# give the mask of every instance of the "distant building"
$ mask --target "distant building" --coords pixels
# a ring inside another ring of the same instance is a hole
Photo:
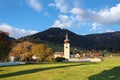
[[[55,59],[57,57],[64,57],[64,52],[55,52],[54,55]]]
[[[98,58],[103,56],[102,52],[92,52],[92,55],[91,56]]]
[[[15,62],[16,60],[16,58],[13,53],[10,53],[9,58],[10,63],[11,62]]]
[[[15,62],[15,57],[14,56],[10,56],[9,58],[10,62]]]

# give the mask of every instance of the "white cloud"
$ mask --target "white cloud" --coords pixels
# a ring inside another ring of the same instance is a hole
[[[81,22],[81,20],[84,21],[90,21],[91,23],[91,20],[94,24],[95,22],[103,25],[110,25],[115,24],[119,22],[120,22],[120,15],[119,17],[120,11],[120,4],[117,4],[117,5],[108,9],[101,9],[98,11],[84,9],[78,8],[73,8],[71,11],[71,13],[75,15],[76,19],[80,20]]]
[[[5,23],[1,23],[3,24],[0,24],[0,30],[7,32],[9,32],[11,37],[18,38],[29,35],[39,32],[37,31],[27,30],[23,29],[15,28]]]
[[[101,30],[101,27],[102,25],[98,23],[94,23],[93,22],[91,31],[94,31]]]
[[[59,19],[55,21],[55,22],[52,26],[52,27],[56,27],[65,28],[71,27],[72,23],[72,20],[66,15],[59,15]]]
[[[98,22],[104,24],[109,24],[107,25],[112,24],[114,24],[120,22],[120,15],[119,17],[120,13],[120,3],[115,6],[108,9],[102,9],[96,14],[99,16],[97,20]]]
[[[62,13],[68,13],[69,6],[67,5],[66,0],[55,0],[55,7],[57,7],[60,11]]]
[[[85,21],[87,18],[87,12],[86,12],[80,8],[74,8],[70,11],[72,18],[73,16],[74,21],[78,21],[81,22]]]
[[[41,11],[42,9],[42,4],[37,0],[27,0],[27,2],[29,6],[37,11]]]
[[[53,7],[57,6],[53,3],[49,3],[51,4],[48,4],[48,6]]]
[[[79,15],[83,15],[84,13],[84,11],[82,9],[78,8],[73,8],[71,11],[72,14]]]

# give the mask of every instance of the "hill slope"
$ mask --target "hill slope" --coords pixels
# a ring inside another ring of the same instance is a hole
[[[85,46],[87,45],[83,43],[87,43],[89,41],[83,36],[81,36],[74,33],[70,31],[65,29],[55,28],[51,28],[42,32],[40,32],[36,34],[28,36],[18,39],[18,41],[22,41],[27,40],[38,43],[51,43],[63,45],[65,37],[65,34],[68,33],[69,34],[69,38],[70,40],[71,46],[77,47],[81,46]]]
[[[72,47],[75,47],[85,49],[91,49],[104,50],[104,49],[113,51],[115,50],[120,51],[120,32],[116,32],[106,33],[99,34],[83,35],[85,36],[81,35],[78,35],[66,29],[55,28],[51,28],[42,32],[39,32],[39,33],[24,37],[17,40],[18,41],[22,41],[27,40],[32,42],[39,43],[51,44],[63,46],[64,41],[65,37],[65,34],[68,33],[69,35],[70,42]]]
[[[117,32],[111,32],[99,34],[95,34],[87,35],[83,36],[86,37],[88,39],[92,40],[96,43],[94,44],[91,45],[93,49],[102,49],[103,50],[104,49],[112,51],[116,50],[114,51],[120,51],[120,31],[115,31]]]

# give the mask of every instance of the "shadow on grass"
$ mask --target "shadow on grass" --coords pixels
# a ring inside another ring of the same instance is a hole
[[[89,80],[120,80],[120,66],[116,66],[118,67],[115,67],[109,70],[106,70],[102,72],[99,74],[94,75],[89,77]]]
[[[4,71],[2,70],[0,70],[0,71]]]
[[[4,78],[9,77],[22,75],[34,73],[41,71],[49,70],[61,68],[71,67],[76,66],[80,66],[85,65],[94,64],[96,63],[85,63],[81,64],[83,63],[79,64],[70,65],[58,66],[50,67],[42,68],[38,68],[27,70],[15,72],[11,73],[3,74],[0,75],[0,78]]]

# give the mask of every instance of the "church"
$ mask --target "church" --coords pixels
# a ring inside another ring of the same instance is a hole
[[[68,37],[68,35],[67,33],[64,41],[64,52],[55,52],[54,55],[55,59],[57,57],[64,57],[64,58],[69,60],[70,58],[70,41]]]
[[[70,42],[68,38],[68,34],[66,34],[66,39],[64,41],[64,56],[66,59],[70,59]]]
[[[72,62],[100,62],[102,60],[96,57],[97,58],[88,58],[82,59],[78,59],[74,57],[75,58],[71,58],[72,55],[70,53],[70,40],[68,38],[68,34],[66,34],[66,37],[64,41],[64,56],[63,57],[69,61]],[[98,54],[98,53],[97,52],[97,54]]]

